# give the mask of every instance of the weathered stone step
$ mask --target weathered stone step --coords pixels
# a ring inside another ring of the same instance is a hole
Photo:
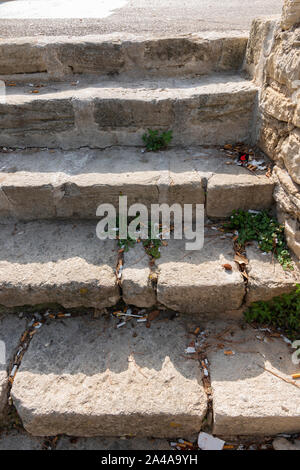
[[[1,244],[0,273],[0,306],[13,307],[57,304],[67,308],[78,307],[89,307],[100,308],[114,306],[121,297],[115,272],[118,259],[118,247],[114,240],[100,241],[96,235],[96,223],[79,221],[73,222],[53,221],[1,224],[0,239]],[[186,240],[169,240],[166,246],[161,246],[161,256],[156,262],[155,266],[157,283],[156,290],[153,285],[148,257],[140,243],[125,253],[124,266],[120,279],[123,299],[128,303],[142,307],[150,307],[159,303],[170,309],[184,313],[210,317],[214,314],[225,317],[226,312],[239,310],[245,301],[267,300],[271,297],[291,291],[300,280],[299,271],[284,271],[278,263],[274,263],[271,256],[263,256],[254,246],[248,251],[249,263],[249,278],[247,291],[241,274],[234,260],[233,242],[230,238],[217,230],[206,228],[203,249],[199,251],[187,251],[185,246]],[[223,268],[223,264],[231,264],[233,270],[228,272]]]
[[[218,72],[237,71],[242,68],[247,42],[247,37],[238,33],[213,33],[195,34],[171,37],[152,37],[120,34],[80,37],[41,37],[4,39],[0,40],[0,75],[27,74],[34,74],[39,73],[54,77],[79,73],[93,73],[101,75],[126,74],[150,76],[156,75],[165,76],[203,75]]]
[[[149,261],[141,246],[137,245],[124,254],[124,267],[121,280],[122,296],[125,302],[140,307],[151,307],[157,302],[172,310],[202,318],[218,317],[223,318],[239,316],[246,307],[255,301],[267,301],[276,296],[291,292],[300,281],[300,271],[295,265],[293,270],[284,270],[278,261],[274,260],[272,254],[262,253],[254,244],[247,248],[248,266],[247,264],[248,281],[246,286],[242,275],[234,260],[235,254],[231,237],[217,230],[215,226],[211,225],[205,227],[203,249],[190,251],[186,249],[187,240],[166,240],[160,248],[160,258],[155,261],[154,275],[156,279],[156,286],[155,291],[149,280],[154,278],[149,266]],[[231,265],[232,271],[224,270],[225,264]]]
[[[258,436],[275,435],[279,433],[300,433],[300,383],[292,380],[292,374],[300,371],[299,366],[292,363],[292,356],[295,351],[281,339],[269,337],[266,333],[252,328],[242,329],[236,326],[232,326],[232,330],[228,332],[227,337],[230,341],[224,344],[225,349],[233,350],[234,354],[230,356],[224,354],[224,350],[216,348],[209,351],[208,356],[210,364],[213,404],[214,421],[213,432],[220,436],[234,436],[239,435]],[[216,329],[222,332],[222,325],[218,324]]]
[[[62,322],[52,322],[43,326],[34,337],[14,381],[11,395],[26,430],[37,436],[64,434],[76,436],[115,436],[166,437],[189,436],[199,433],[207,408],[207,400],[201,381],[201,375],[198,361],[192,361],[185,358],[184,353],[187,343],[187,329],[180,319],[154,321],[150,330],[145,327],[145,323],[132,322],[132,327],[116,329],[116,321],[111,318],[92,319],[87,315],[83,318],[75,318]]]
[[[134,203],[144,203],[150,211],[150,205],[156,203],[205,204],[208,217],[225,217],[230,215],[234,209],[259,209],[268,208],[272,205],[273,181],[262,173],[252,174],[246,169],[234,164],[228,165],[228,157],[217,148],[200,148],[172,149],[155,153],[151,152],[141,153],[141,149],[116,147],[104,150],[83,149],[76,151],[70,151],[29,149],[1,154],[0,171],[0,217],[11,217],[21,220],[60,218],[96,218],[96,208],[102,203],[111,203],[117,208],[120,194],[128,196],[128,206]]]
[[[115,271],[117,260],[117,248],[114,241],[100,241],[96,236],[95,226],[94,222],[66,223],[62,222],[57,223],[39,222],[1,225],[0,296],[0,304],[9,307],[44,304],[60,304],[67,307],[75,307],[82,306],[99,308],[115,305],[119,299],[120,295],[116,280]]]
[[[190,343],[194,340],[196,350],[208,357],[205,367],[211,380],[212,416],[212,433],[224,439],[236,436],[274,436],[279,433],[296,433],[300,431],[299,384],[291,379],[291,375],[300,369],[290,360],[294,350],[280,338],[274,338],[265,331],[234,322],[222,321],[199,322],[195,319],[187,321],[180,317],[173,318],[168,312],[161,312],[149,328],[133,319],[125,326],[116,329],[117,320],[109,316],[96,319],[87,314],[80,317],[46,321],[33,337],[15,376],[10,395],[26,430],[35,436],[67,435],[84,437],[97,436],[110,436],[181,438],[195,440],[202,427],[208,404],[207,397],[202,384],[203,372],[202,365],[197,356],[184,352]],[[11,361],[13,348],[17,351],[18,339],[25,327],[24,321],[12,315],[1,317],[0,339],[9,346],[8,350]],[[8,378],[3,376],[0,391],[5,389]],[[195,329],[200,326],[200,336],[194,336]],[[232,351],[232,355],[224,354],[228,350]]]
[[[52,82],[41,88],[35,89],[29,86],[7,87],[7,94],[0,104],[0,146],[21,147],[43,147],[73,149],[85,146],[103,148],[113,145],[143,145],[142,137],[147,128],[164,130],[173,129],[172,145],[199,145],[204,144],[221,145],[229,141],[250,141],[252,133],[252,118],[257,88],[250,82],[238,76],[217,75],[200,79],[174,79],[108,80],[97,81],[86,78],[79,81],[78,86],[72,86],[71,82],[65,83]],[[38,93],[31,93],[37,89]]]

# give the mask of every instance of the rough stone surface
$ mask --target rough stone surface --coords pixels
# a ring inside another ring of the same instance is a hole
[[[272,443],[274,450],[279,451],[284,451],[299,450],[300,452],[300,441],[296,441],[292,442],[284,438],[279,438],[281,437],[274,439],[273,443]]]
[[[161,258],[157,260],[158,272],[157,297],[159,302],[174,310],[191,314],[205,314],[225,312],[231,310],[236,310],[241,307],[245,291],[242,277],[233,260],[234,256],[232,241],[220,239],[220,235],[216,235],[215,231],[205,233],[205,243],[203,249],[199,251],[185,251],[185,240],[170,240],[167,247],[161,247]],[[221,266],[228,263],[232,265],[232,271],[227,271]]]
[[[120,34],[68,38],[64,37],[14,38],[0,41],[0,75],[9,75],[25,73],[37,73],[48,74],[53,77],[76,74],[117,74],[125,73],[135,75],[142,74],[146,76],[168,76],[201,75],[218,72],[231,71],[238,71],[242,67],[247,41],[246,35],[232,33],[232,35],[224,33],[183,35],[169,38],[152,37],[146,34],[142,36]]]
[[[150,330],[143,323],[116,329],[114,319],[108,317],[95,320],[87,317],[54,322],[42,327],[34,337],[18,371],[11,392],[14,403],[26,430],[35,436],[65,434],[84,437],[93,436],[115,436],[126,435],[144,437],[172,437],[197,433],[201,427],[202,420],[206,412],[206,395],[201,384],[200,372],[197,361],[188,361],[182,355],[187,345],[186,330],[180,320],[158,321],[153,322]]]
[[[300,223],[295,219],[288,218],[285,222],[285,231],[287,243],[290,249],[294,252],[296,256],[300,259]]]
[[[291,177],[295,183],[300,184],[300,128],[291,133],[288,138],[283,144],[281,150],[285,165]]]
[[[274,259],[271,254],[264,254],[257,248],[253,246],[247,248],[247,255],[249,262],[247,269],[249,275],[248,290],[246,300],[248,304],[258,301],[266,301],[276,296],[292,291],[295,287],[297,282],[300,282],[300,273],[296,266],[294,271],[288,270],[283,270],[282,266]]]
[[[300,1],[298,0],[285,0],[282,15],[282,19],[281,24],[283,29],[287,29],[291,28],[294,24],[300,23]]]
[[[230,175],[218,174],[209,179],[207,189],[207,213],[208,217],[226,218],[231,215],[233,210],[240,209],[246,210],[250,209],[259,210],[271,207],[273,200],[273,196],[274,182],[265,176],[241,175]]]
[[[128,304],[140,307],[150,307],[156,304],[156,294],[150,278],[151,271],[149,265],[149,258],[144,249],[142,243],[138,243],[132,248],[130,248],[128,252],[124,253],[124,267],[121,280],[122,292],[122,299]]]
[[[1,420],[4,408],[7,403],[8,372],[8,368],[13,357],[13,355],[17,347],[22,334],[25,329],[26,322],[14,315],[6,315],[0,312],[0,422]]]
[[[84,438],[74,439],[63,436],[59,441],[56,450],[114,450],[118,451],[141,450],[171,450],[170,444],[167,440],[146,438],[144,439],[134,438],[128,439],[106,438]]]
[[[43,439],[30,436],[30,435],[25,432],[19,431],[11,431],[9,432],[4,432],[0,433],[0,450],[3,451],[26,450],[42,450],[43,443]]]
[[[95,307],[100,308],[113,305],[119,300],[119,292],[114,271],[117,259],[117,248],[115,242],[110,240],[100,241],[96,236],[96,228],[94,223],[82,222],[76,224],[63,222],[34,222],[25,224],[20,223],[1,225],[0,293],[0,304],[9,307],[52,303],[59,304],[65,307]]]
[[[265,368],[286,379],[291,380],[291,375],[298,368],[292,362],[291,358],[293,352],[282,339],[269,339],[265,343],[262,332],[252,329],[242,330],[236,326],[234,333],[230,338],[233,342],[226,344],[225,348],[233,350],[235,354],[231,356],[226,356],[223,350],[216,350],[208,353],[211,376],[213,396],[214,424],[214,434],[226,436],[241,435],[274,435],[285,432],[300,432],[300,388],[285,382],[264,369]]]
[[[285,225],[289,246],[299,259],[295,230],[291,228],[290,220],[294,219],[293,226],[297,227],[300,220],[300,202],[299,189],[295,191],[296,186],[300,184],[300,104],[300,79],[299,28],[299,23],[300,5],[299,0],[293,1],[287,0],[284,6],[281,24],[279,20],[257,20],[253,24],[246,56],[246,68],[257,84],[261,86],[258,102],[258,111],[256,131],[259,145],[278,166],[276,186],[274,196],[277,206],[278,217]]]
[[[85,146],[103,148],[113,145],[143,145],[142,137],[147,128],[173,129],[172,145],[224,144],[229,141],[241,141],[250,139],[253,112],[257,89],[251,82],[240,76],[217,75],[200,79],[137,79],[132,80],[128,79],[80,79],[78,87],[65,83],[47,83],[35,95],[27,84],[14,87],[7,87],[7,94],[4,103],[0,103],[0,117],[1,145],[13,147],[41,147],[73,149]]]
[[[49,218],[95,218],[97,207],[102,203],[112,203],[117,210],[120,193],[127,196],[128,207],[136,203],[142,203],[150,210],[152,203],[205,204],[205,189],[208,181],[208,209],[217,212],[217,216],[223,216],[215,205],[219,203],[226,214],[239,207],[246,209],[271,206],[273,182],[265,177],[250,174],[247,169],[234,165],[226,165],[227,156],[216,148],[193,147],[182,149],[172,149],[156,153],[152,152],[142,153],[134,147],[118,147],[104,150],[83,149],[75,151],[29,149],[22,151],[1,154],[0,173],[0,217],[13,217],[19,220],[29,220]],[[217,180],[218,184],[212,184]]]

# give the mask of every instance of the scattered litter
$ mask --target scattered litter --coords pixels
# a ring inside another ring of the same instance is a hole
[[[199,436],[198,437],[198,447],[202,450],[223,450],[224,445],[225,441],[208,434],[204,432],[200,432]]]
[[[189,346],[189,347],[185,349],[185,353],[188,354],[192,354],[196,353],[196,351],[195,347]]]
[[[281,335],[282,339],[288,344],[291,345],[292,343],[292,341],[291,341],[283,335]]]
[[[121,265],[118,272],[118,277],[117,275],[118,279],[121,279],[122,275],[123,267],[123,265]]]
[[[253,214],[259,214],[260,212],[261,211],[253,210],[248,210],[248,213]]]
[[[18,367],[18,365],[14,365],[11,371],[10,376],[12,378],[14,378],[16,374]]]
[[[229,356],[235,355],[235,352],[231,350],[224,350],[224,355]]]
[[[294,373],[296,374],[292,374],[292,378],[295,379],[299,379],[300,377],[300,373]]]

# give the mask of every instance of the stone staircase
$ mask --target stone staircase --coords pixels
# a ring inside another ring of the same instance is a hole
[[[14,330],[8,361],[0,376],[0,404],[4,407],[9,393],[26,429],[35,435],[121,436],[189,437],[199,431],[205,419],[221,435],[258,435],[300,431],[300,407],[288,405],[299,398],[299,390],[259,369],[255,362],[255,354],[250,330],[240,342],[251,343],[249,364],[245,363],[246,351],[230,359],[219,352],[210,352],[212,387],[206,388],[202,357],[190,361],[184,351],[193,337],[193,328],[213,320],[208,329],[215,335],[228,319],[233,332],[246,305],[257,300],[265,300],[293,289],[299,277],[298,271],[286,272],[269,256],[261,253],[253,246],[248,248],[247,283],[235,262],[232,239],[218,229],[219,221],[230,215],[234,209],[256,210],[272,208],[274,183],[263,171],[254,174],[230,161],[220,147],[240,140],[254,145],[258,88],[242,74],[247,41],[246,37],[210,34],[168,38],[121,36],[74,38],[31,38],[0,41],[0,77],[7,85],[6,101],[0,102],[0,213],[1,220],[0,303],[3,309],[0,337],[4,342]],[[153,264],[140,243],[124,254],[122,275],[118,277],[119,250],[115,241],[100,241],[96,236],[96,209],[101,202],[117,205],[120,194],[128,195],[128,204],[143,203],[148,207],[155,203],[204,204],[207,218],[204,249],[199,252],[185,252],[183,241],[171,240],[161,248],[161,257]],[[133,307],[161,310],[160,318],[148,329],[144,323],[118,328],[111,317],[92,318],[87,309],[109,309],[117,305],[120,300]],[[173,130],[174,138],[169,149],[158,153],[142,152],[142,136],[147,128]],[[41,328],[35,329],[10,311],[30,309],[40,311]],[[47,308],[79,309],[73,317],[50,320],[44,316]],[[271,391],[275,382],[277,396],[283,404],[274,407],[272,398],[264,404],[256,398]],[[20,347],[26,351],[20,362],[14,354]],[[8,378],[17,360],[18,370],[9,384]],[[248,381],[251,392],[250,400],[245,399]],[[224,271],[224,263],[232,264],[232,271]],[[175,311],[183,315],[172,320]]]

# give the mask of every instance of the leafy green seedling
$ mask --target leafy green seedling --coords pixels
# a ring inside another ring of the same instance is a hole
[[[155,152],[159,150],[165,149],[171,141],[173,137],[173,131],[171,130],[163,132],[160,135],[158,130],[156,130],[148,129],[148,133],[145,133],[142,138],[146,146],[147,151],[153,151]]]
[[[259,247],[262,251],[267,253],[272,252],[286,271],[288,269],[292,270],[294,269],[291,257],[285,240],[284,231],[284,226],[279,224],[277,220],[269,215],[266,211],[257,212],[249,212],[241,210],[233,212],[229,222],[224,224],[224,228],[232,230],[233,229],[238,231],[238,242],[243,248],[248,241],[257,241]]]
[[[275,297],[268,302],[261,301],[253,303],[247,310],[245,313],[245,318],[247,322],[273,326],[280,329],[292,340],[299,339],[300,331],[300,285],[297,285],[296,289],[290,293]]]

